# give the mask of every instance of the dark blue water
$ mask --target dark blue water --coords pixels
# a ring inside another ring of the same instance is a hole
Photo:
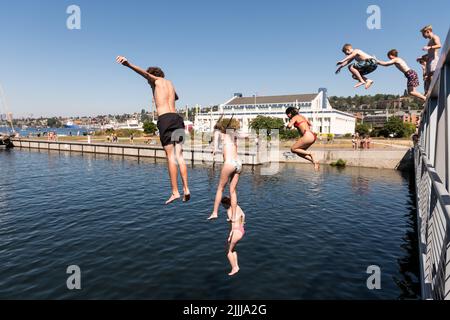
[[[320,174],[313,173],[309,165],[285,165],[277,175],[263,177],[257,169],[245,168],[239,184],[239,202],[247,215],[246,236],[238,247],[241,272],[233,278],[228,277],[229,266],[224,252],[228,229],[223,210],[219,220],[213,223],[205,221],[211,209],[220,168],[206,165],[190,167],[192,201],[187,204],[162,205],[169,192],[165,162],[62,153],[15,150],[0,152],[0,298],[75,299],[306,299],[384,299],[417,298],[417,264],[414,223],[414,197],[408,174],[395,171],[348,168],[341,171],[325,166]],[[70,265],[79,265],[82,273],[82,291],[69,291],[66,286],[66,268]],[[368,291],[366,270],[369,265],[378,265],[381,269],[381,290]]]
[[[22,129],[18,127],[15,127],[15,131],[20,134],[21,137],[26,137],[30,135],[34,137],[38,135],[38,134],[43,135],[44,133],[55,132],[60,136],[67,136],[71,135],[74,136],[86,134],[89,132],[95,131],[98,129],[76,128],[35,128],[29,127],[31,128]],[[11,127],[0,127],[0,133],[4,133],[11,134],[13,133]]]

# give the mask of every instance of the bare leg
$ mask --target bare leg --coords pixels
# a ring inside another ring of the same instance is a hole
[[[168,168],[172,189],[172,194],[170,198],[166,201],[166,205],[180,198],[180,195],[178,189],[178,183],[177,179],[178,173],[176,160],[174,147],[172,144],[164,147],[164,149],[166,153],[168,164]]]
[[[234,253],[232,251],[228,251],[227,257],[230,263],[231,269],[230,273],[228,275],[232,276],[232,275],[236,274],[239,270],[239,268],[236,263]]]
[[[291,147],[291,151],[301,157],[310,162],[314,165],[314,168],[316,171],[319,170],[320,166],[319,162],[314,160],[314,158],[311,152],[306,151],[314,142],[314,140],[308,141],[304,141],[305,137],[301,138]]]
[[[231,206],[232,214],[231,218],[233,222],[235,219],[237,207],[237,185],[239,180],[239,176],[241,176],[237,173],[235,173],[231,175],[230,188],[230,194]]]
[[[426,97],[420,93],[416,91],[417,90],[413,87],[409,87],[408,89],[408,93],[412,96],[416,97],[420,99],[424,102],[426,101]]]
[[[355,79],[359,81],[354,87],[357,88],[367,83],[361,75],[359,71],[352,65],[348,67],[350,71],[353,75]]]
[[[178,162],[183,185],[183,190],[184,194],[183,201],[186,202],[190,200],[190,191],[188,185],[188,173],[186,164],[183,156],[182,145],[180,144],[176,144],[175,146],[176,158]]]
[[[238,260],[237,255],[237,251],[236,253],[235,248],[236,246],[238,241],[242,239],[242,234],[238,231],[234,231],[233,234],[232,238],[230,242],[229,248],[227,256],[229,260],[232,269],[228,275],[232,276],[239,272]]]
[[[221,201],[222,200],[223,192],[230,176],[234,170],[233,166],[228,164],[224,164],[222,169],[219,183],[216,194],[214,205],[213,212],[208,219],[208,220],[217,219],[218,217],[218,212]]]

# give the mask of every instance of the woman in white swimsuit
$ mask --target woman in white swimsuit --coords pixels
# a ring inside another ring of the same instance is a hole
[[[240,174],[242,171],[242,163],[238,157],[237,146],[237,141],[236,130],[239,129],[239,124],[237,121],[233,122],[233,118],[229,119],[224,119],[220,118],[215,127],[214,138],[214,148],[213,155],[219,150],[217,150],[219,139],[222,140],[224,164],[222,168],[219,184],[217,189],[213,211],[208,220],[217,219],[219,207],[222,199],[224,189],[229,182],[232,215],[233,219],[236,213],[237,203],[237,192],[236,190]]]

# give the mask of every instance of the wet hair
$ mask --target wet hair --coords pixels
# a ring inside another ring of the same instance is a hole
[[[398,57],[398,50],[394,49],[390,50],[387,54],[388,58],[390,56]]]
[[[229,206],[227,207],[231,206],[231,199],[228,197],[223,197],[221,200],[221,204],[224,206]]]
[[[240,128],[240,124],[238,120],[234,119],[234,115],[229,119],[223,118],[223,116],[221,116],[217,122],[214,127],[214,130],[218,130],[223,133],[227,133],[226,132],[228,129],[237,130]]]
[[[157,77],[164,78],[165,76],[165,75],[161,68],[157,67],[150,67],[147,69],[147,73],[151,74]]]
[[[342,52],[345,53],[346,53],[346,50],[353,47],[351,46],[353,45],[346,43],[348,44],[345,44],[342,48]]]
[[[299,114],[297,109],[294,107],[288,107],[286,110],[286,115],[290,116],[289,115],[290,113],[292,118],[293,117]]]

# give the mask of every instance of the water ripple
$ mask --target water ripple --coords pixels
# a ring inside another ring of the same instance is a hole
[[[75,299],[229,299],[384,299],[414,296],[414,285],[405,279],[417,273],[416,262],[411,256],[414,251],[414,203],[408,177],[395,171],[349,168],[342,171],[326,167],[317,175],[309,166],[285,165],[277,175],[265,176],[246,168],[239,184],[239,201],[247,216],[247,234],[238,248],[241,272],[231,280],[226,274],[229,268],[225,254],[228,229],[223,210],[218,221],[207,223],[206,218],[211,211],[220,168],[209,165],[190,167],[192,201],[188,204],[179,203],[163,206],[170,190],[165,163],[160,161],[70,154],[54,152],[17,151],[0,153],[3,171],[8,173],[0,182],[0,298]],[[82,290],[77,292],[68,291],[65,286],[67,265],[78,264],[82,270]],[[366,288],[366,268],[374,263],[382,268],[382,290],[374,293]]]

